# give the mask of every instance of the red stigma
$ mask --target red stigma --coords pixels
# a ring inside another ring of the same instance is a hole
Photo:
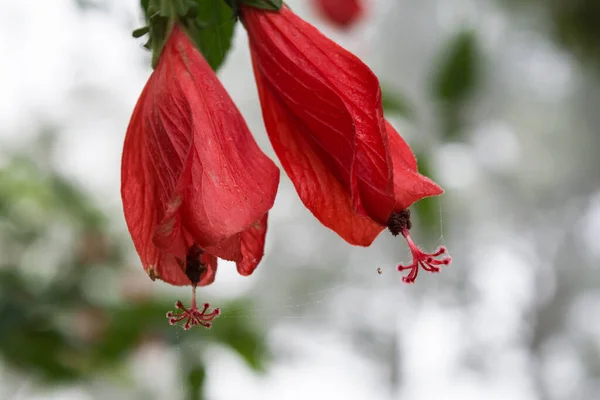
[[[447,253],[446,247],[439,247],[437,251],[433,253],[425,253],[415,244],[410,236],[409,231],[412,226],[409,210],[401,210],[403,211],[393,213],[388,220],[388,228],[394,236],[401,234],[405,238],[413,256],[413,261],[411,265],[405,265],[399,264],[397,267],[398,271],[410,270],[409,274],[401,279],[406,283],[414,283],[418,275],[419,267],[423,268],[426,271],[433,273],[438,273],[441,265],[449,265],[451,262],[451,256],[446,256],[440,259],[434,259]]]
[[[166,314],[170,324],[174,325],[184,320],[187,320],[183,326],[183,330],[189,330],[192,326],[200,325],[208,329],[212,327],[211,321],[222,313],[219,308],[215,308],[207,314],[208,307],[210,307],[210,303],[204,303],[203,309],[200,311],[196,305],[196,288],[195,284],[192,288],[192,302],[190,307],[186,308],[180,300],[175,303],[175,308],[182,311],[176,314],[171,311]]]
[[[405,238],[413,256],[413,261],[411,265],[405,265],[399,264],[397,267],[398,271],[410,270],[409,274],[402,278],[403,282],[408,283],[414,283],[414,282],[418,275],[419,270],[419,266],[424,270],[433,273],[438,273],[441,265],[449,265],[451,261],[451,256],[446,256],[440,259],[434,259],[437,257],[444,255],[447,251],[445,247],[439,247],[437,251],[433,253],[426,253],[423,251],[415,244],[410,236],[408,229],[404,228],[401,232],[402,236]]]

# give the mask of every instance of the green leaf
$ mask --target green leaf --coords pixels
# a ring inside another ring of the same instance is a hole
[[[440,63],[433,80],[434,84],[433,90],[436,97],[446,103],[460,103],[464,102],[474,89],[479,77],[479,52],[476,35],[473,31],[462,31],[454,37],[448,45],[444,46],[445,50]]]
[[[146,16],[148,14],[149,0],[140,0],[140,5],[143,11]]]
[[[196,1],[194,0],[187,0],[188,2],[189,7],[187,13],[186,12],[186,17],[193,18],[197,18],[198,16],[198,5]]]
[[[163,17],[168,17],[172,16],[172,4],[171,0],[159,0],[159,15]]]
[[[146,27],[139,28],[135,30],[132,32],[132,36],[135,38],[139,38],[143,36],[148,33],[150,29],[149,28],[148,26],[144,26]]]
[[[172,2],[178,16],[183,17],[187,15],[190,9],[190,5],[189,1],[185,0],[173,0]]]
[[[283,4],[283,0],[241,0],[242,3],[246,5],[260,9],[271,11],[278,11],[282,8]]]
[[[182,21],[186,26],[186,31],[196,46],[203,55],[213,70],[217,71],[224,61],[227,54],[231,47],[236,19],[230,7],[223,0],[196,0],[197,8],[197,17],[193,19],[187,19]]]

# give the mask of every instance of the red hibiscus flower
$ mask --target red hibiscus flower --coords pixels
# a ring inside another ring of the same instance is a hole
[[[410,238],[409,231],[411,227],[409,206],[420,199],[441,194],[443,190],[428,178],[418,173],[416,160],[409,147],[383,116],[380,84],[371,70],[355,56],[336,44],[284,6],[276,13],[243,6],[241,16],[248,33],[255,75],[266,129],[276,153],[306,207],[326,226],[354,245],[368,246],[386,226],[395,235],[402,234],[406,239],[413,255],[413,263],[408,266],[398,266],[398,270],[411,270],[404,282],[414,282],[420,266],[431,272],[438,272],[440,265],[450,263],[450,257],[439,260],[434,258],[445,253],[444,247],[430,255],[421,251]]]
[[[363,14],[363,0],[313,0],[314,6],[321,16],[331,23],[341,28],[347,28],[354,24],[357,20],[361,18]]]
[[[160,56],[156,67],[143,90],[132,115],[125,139],[122,161],[121,191],[126,222],[144,268],[152,279],[158,278],[172,285],[193,285],[192,306],[187,310],[180,301],[175,305],[183,313],[167,315],[172,324],[186,319],[185,329],[195,325],[210,326],[210,320],[218,314],[218,310],[207,313],[208,303],[201,312],[195,305],[195,287],[213,283],[217,266],[217,257],[237,262],[238,272],[243,275],[251,274],[262,258],[267,226],[267,212],[273,205],[279,179],[279,170],[257,145],[240,113],[211,68],[183,30],[176,24],[169,36]]]

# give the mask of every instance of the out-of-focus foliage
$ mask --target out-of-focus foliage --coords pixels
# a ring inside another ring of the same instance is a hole
[[[229,304],[219,304],[226,312],[211,330],[198,329],[183,333],[180,328],[170,326],[164,315],[172,306],[174,299],[155,298],[151,293],[134,294],[126,286],[126,273],[124,251],[118,238],[111,236],[108,220],[92,201],[70,182],[48,167],[42,169],[24,157],[14,157],[0,172],[0,357],[18,371],[46,384],[89,379],[102,372],[121,369],[122,362],[138,347],[149,341],[161,342],[166,346],[188,347],[199,343],[203,344],[186,353],[187,358],[181,361],[186,374],[181,381],[187,384],[190,399],[201,398],[205,376],[202,352],[211,343],[223,345],[238,353],[252,369],[263,370],[266,350],[261,334],[248,324],[249,320],[227,315],[227,310],[233,309],[242,314],[249,302],[240,300]],[[120,301],[105,301],[88,293],[90,282],[101,289],[110,282],[122,285],[123,293],[116,294]],[[140,267],[137,279],[148,279]]]
[[[466,103],[474,92],[480,77],[480,56],[475,32],[468,30],[460,32],[446,44],[440,58],[436,65],[432,79],[432,91],[440,109],[440,118],[443,125],[443,134],[447,140],[458,140],[463,129],[462,116]]]
[[[437,98],[446,103],[461,103],[465,101],[472,92],[477,82],[478,74],[478,54],[476,33],[472,31],[461,31],[445,45],[443,57],[438,64],[438,68],[437,73],[433,80],[433,86],[434,94]]]
[[[600,18],[600,3],[596,0],[501,0],[512,7],[516,13],[520,13],[524,7],[535,7],[540,15],[549,17],[550,21],[549,27],[556,40],[585,63],[591,61],[595,68],[600,68]]]
[[[415,118],[415,113],[413,108],[408,101],[401,93],[394,92],[382,85],[382,103],[386,116],[399,116],[410,119]]]
[[[103,3],[103,1],[99,0],[74,0],[78,7],[85,11],[94,10],[98,10],[102,9]]]
[[[440,226],[439,203],[439,198],[435,197],[430,197],[421,200],[411,207],[412,213],[417,215],[416,225],[429,233],[432,237],[439,232]],[[419,172],[426,176],[433,176],[430,164],[430,155],[425,151],[420,154],[416,154]]]

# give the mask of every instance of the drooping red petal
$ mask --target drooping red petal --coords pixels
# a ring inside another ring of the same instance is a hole
[[[236,262],[238,272],[242,275],[246,276],[251,274],[263,257],[267,226],[267,222],[268,214],[265,214],[261,219],[256,221],[244,231],[238,234],[233,236],[227,240],[216,245],[207,247],[206,251],[212,254],[220,254],[223,259]]]
[[[307,68],[299,68],[293,60],[289,59],[287,55],[280,53],[278,48],[271,49],[264,46],[268,44],[260,35],[252,49],[254,66],[259,69],[263,77],[288,107],[292,107],[297,118],[303,121],[307,128],[305,133],[310,145],[349,193],[354,193],[354,197],[360,201],[356,183],[352,176],[352,165],[354,161],[355,149],[354,125],[352,116],[341,98],[327,83],[319,79],[319,72],[311,71]]]
[[[155,226],[161,208],[156,193],[156,187],[153,183],[155,178],[155,172],[149,168],[148,155],[144,150],[145,146],[144,123],[142,119],[141,107],[148,93],[148,87],[153,83],[149,82],[141,96],[135,108],[125,140],[122,161],[122,182],[121,191],[126,221],[136,249],[140,257],[144,269],[153,280],[157,278],[174,285],[187,285],[191,283],[177,263],[174,255],[167,256],[156,248],[152,240],[155,232]],[[184,258],[185,251],[182,242],[178,253],[179,259]]]
[[[207,270],[202,276],[198,286],[205,286],[211,284],[215,279],[217,269],[217,265],[218,261],[216,256],[206,253],[202,257],[202,262],[206,264]]]
[[[278,96],[278,101],[284,102],[288,111],[303,123],[303,135],[312,139],[309,143],[322,161],[335,176],[351,197],[354,209],[383,224],[394,207],[391,161],[388,155],[388,148],[381,102],[381,92],[378,80],[371,70],[355,56],[333,42],[284,6],[279,12],[275,13],[261,11],[250,7],[243,7],[243,20],[248,32],[255,68]],[[353,158],[349,165],[350,153]]]
[[[257,221],[241,234],[241,259],[237,264],[237,270],[240,275],[247,276],[253,273],[264,255],[264,248],[267,229],[267,224],[268,216],[266,213],[261,219]]]
[[[161,259],[158,251],[151,241],[154,234],[155,222],[158,218],[157,214],[160,206],[153,183],[154,179],[154,172],[148,168],[147,152],[143,151],[146,146],[145,127],[143,119],[143,108],[149,89],[153,86],[152,76],[141,93],[132,115],[125,139],[122,157],[121,180],[122,180],[121,193],[126,221],[136,249],[141,259],[144,269],[155,268]]]
[[[145,269],[152,278],[158,278],[175,285],[191,284],[180,265],[191,245],[196,244],[203,248],[214,246],[214,251],[204,253],[210,271],[201,278],[200,285],[212,283],[216,270],[216,256],[242,261],[242,236],[256,221],[264,217],[273,204],[279,178],[279,170],[259,149],[239,112],[212,70],[179,26],[175,25],[166,44],[157,66],[140,96],[127,131],[122,160],[122,197],[127,224]],[[230,248],[215,244],[233,242],[238,255],[228,254]]]
[[[162,121],[164,139],[160,146],[162,153],[153,160],[161,166],[166,162],[173,168],[161,168],[158,172],[167,192],[171,189],[170,201],[181,201],[179,211],[183,226],[191,233],[198,245],[205,247],[218,243],[242,231],[267,212],[273,205],[279,178],[279,171],[270,159],[259,149],[239,111],[208,64],[183,31],[176,26],[170,36],[157,67],[156,88],[165,88],[154,96],[155,113]],[[187,154],[180,150],[187,145]],[[168,147],[167,141],[173,145]]]
[[[255,69],[255,75],[263,112],[263,117],[273,148],[296,189],[305,206],[310,210],[321,223],[338,233],[343,239],[354,245],[369,246],[384,227],[370,219],[355,212],[349,196],[345,189],[323,161],[314,150],[305,135],[306,127],[294,115],[269,87],[259,69]]]
[[[391,124],[387,123],[387,131],[391,156],[393,164],[394,191],[396,199],[395,211],[401,211],[408,208],[412,204],[426,197],[434,196],[442,194],[443,190],[434,182],[430,179],[418,173],[417,168],[416,159],[410,148]]]
[[[401,165],[413,171],[417,171],[417,160],[409,146],[402,137],[391,124],[390,122],[386,120],[386,132],[388,136],[388,141],[390,149],[392,153],[392,161],[399,166]]]

